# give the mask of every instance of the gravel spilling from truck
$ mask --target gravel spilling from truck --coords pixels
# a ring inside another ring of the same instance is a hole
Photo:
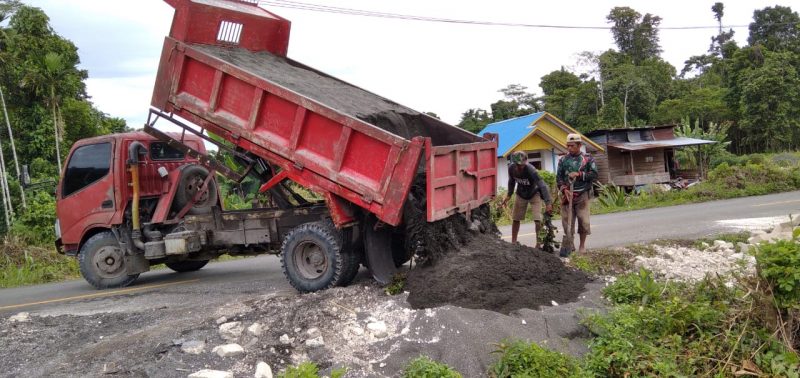
[[[416,256],[417,265],[407,275],[406,289],[410,292],[408,301],[415,308],[426,308],[450,305],[468,308],[489,310],[507,314],[522,308],[537,309],[541,306],[575,301],[585,289],[585,285],[591,280],[583,272],[567,267],[559,257],[527,246],[514,244],[501,240],[495,224],[490,220],[489,208],[485,205],[471,212],[469,221],[463,216],[457,215],[432,223],[420,221],[417,230],[409,235],[420,235],[422,246]]]

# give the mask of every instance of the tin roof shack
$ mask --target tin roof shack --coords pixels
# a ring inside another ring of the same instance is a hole
[[[631,187],[648,184],[665,183],[677,176],[678,166],[675,162],[675,149],[704,144],[715,143],[714,141],[674,136],[674,125],[663,126],[620,129],[609,129],[595,130],[585,134],[594,142],[604,147],[606,154],[599,154],[595,156],[598,167],[599,179],[600,183]]]

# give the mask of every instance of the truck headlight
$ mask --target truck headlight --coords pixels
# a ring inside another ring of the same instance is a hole
[[[54,226],[55,230],[56,239],[60,239],[61,237],[60,221],[57,219]]]

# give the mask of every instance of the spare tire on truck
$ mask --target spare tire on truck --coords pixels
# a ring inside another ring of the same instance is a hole
[[[208,170],[202,166],[194,164],[183,167],[173,202],[173,211],[179,211],[194,198],[198,191],[209,174]],[[211,212],[211,208],[217,203],[217,187],[213,178],[209,183],[208,189],[189,210],[187,214],[207,214]]]
[[[343,251],[342,235],[341,231],[336,229],[331,221],[327,220],[303,224],[294,228],[286,234],[283,240],[280,257],[283,272],[292,286],[300,292],[311,292],[348,284],[355,276],[352,270],[355,263],[355,251]]]

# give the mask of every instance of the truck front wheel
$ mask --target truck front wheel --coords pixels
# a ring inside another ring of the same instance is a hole
[[[104,231],[89,238],[80,249],[79,258],[80,271],[85,280],[97,289],[115,288],[129,286],[140,274],[127,275],[124,257],[124,251],[121,249],[117,240],[113,233],[109,231]]]
[[[330,222],[314,222],[301,225],[288,232],[284,238],[281,249],[281,264],[283,272],[293,287],[301,292],[312,292],[329,288],[338,284],[345,273],[345,263],[341,253],[341,243],[336,230]]]

